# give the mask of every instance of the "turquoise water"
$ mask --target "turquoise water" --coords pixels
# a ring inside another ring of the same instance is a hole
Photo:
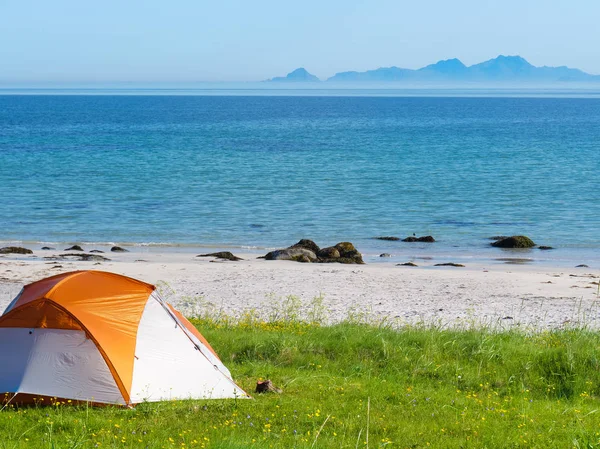
[[[368,253],[408,251],[408,244],[372,240],[373,236],[433,235],[439,243],[410,247],[413,253],[452,255],[492,254],[487,237],[500,234],[528,234],[538,243],[557,247],[556,252],[545,252],[543,258],[599,259],[600,231],[600,98],[580,98],[320,96],[90,95],[0,95],[0,240],[28,242],[105,242],[232,247],[280,247],[306,237],[325,245],[348,239]]]

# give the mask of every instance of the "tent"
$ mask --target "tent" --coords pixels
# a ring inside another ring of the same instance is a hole
[[[207,341],[189,321],[169,304],[163,301],[153,285],[113,273],[98,271],[75,271],[50,277],[25,286],[0,318],[0,392],[8,393],[5,397],[14,402],[31,402],[45,397],[102,404],[132,405],[140,402],[196,398],[240,398],[249,396],[232,381],[231,375]]]

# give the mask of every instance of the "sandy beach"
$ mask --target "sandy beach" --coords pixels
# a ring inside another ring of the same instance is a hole
[[[211,312],[238,315],[252,309],[267,318],[281,308],[283,302],[291,295],[300,299],[305,313],[310,309],[315,297],[321,297],[328,323],[349,318],[389,322],[397,325],[422,323],[443,326],[489,326],[505,328],[547,329],[575,326],[600,327],[600,310],[598,306],[599,271],[588,267],[572,268],[496,263],[487,264],[470,264],[464,267],[434,267],[432,263],[424,262],[418,267],[397,266],[393,264],[344,265],[340,264],[304,264],[286,261],[270,261],[255,259],[259,254],[238,254],[245,259],[236,262],[197,257],[194,253],[179,251],[138,251],[101,254],[111,260],[101,261],[52,260],[65,252],[35,250],[33,255],[0,255],[0,306],[3,310],[25,284],[62,272],[86,269],[104,270],[129,276],[158,285],[166,299],[189,315]]]

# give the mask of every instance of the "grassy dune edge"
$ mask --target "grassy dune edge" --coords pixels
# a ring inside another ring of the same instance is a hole
[[[535,332],[483,329],[444,329],[432,326],[394,328],[383,323],[366,323],[350,319],[332,326],[321,326],[318,313],[310,319],[297,316],[292,306],[267,321],[248,314],[235,318],[210,314],[192,320],[220,355],[241,387],[252,393],[258,379],[269,379],[284,391],[280,394],[254,395],[254,400],[200,401],[196,400],[141,404],[132,410],[108,407],[96,408],[66,404],[20,408],[9,404],[0,414],[0,448],[95,448],[157,448],[188,447],[221,448],[386,448],[463,448],[500,447],[589,448],[600,447],[600,377],[600,334],[583,328]]]

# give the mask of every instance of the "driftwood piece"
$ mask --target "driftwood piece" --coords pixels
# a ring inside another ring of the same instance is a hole
[[[257,383],[255,391],[257,393],[282,393],[282,390],[276,387],[271,381],[272,380],[267,380],[263,381],[257,381]]]

